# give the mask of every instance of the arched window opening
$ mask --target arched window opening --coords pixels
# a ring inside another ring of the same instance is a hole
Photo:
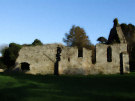
[[[83,57],[83,49],[81,48],[82,49],[78,49],[78,57]]]
[[[112,62],[112,48],[109,46],[107,49],[107,62]]]
[[[24,70],[30,70],[30,66],[29,68],[30,64],[26,62],[22,62],[21,65],[21,69]]]

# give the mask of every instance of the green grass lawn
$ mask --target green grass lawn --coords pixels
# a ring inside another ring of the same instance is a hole
[[[16,74],[10,74],[0,73],[0,101],[135,101],[135,75],[134,73],[130,74],[120,75],[119,74],[115,75],[100,75],[90,76],[92,75],[86,76],[63,76],[65,75],[59,76],[47,75],[43,76],[39,75],[35,76],[36,75]]]

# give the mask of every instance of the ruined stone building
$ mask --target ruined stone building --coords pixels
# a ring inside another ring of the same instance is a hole
[[[127,52],[127,44],[121,28],[119,24],[114,24],[113,28],[111,30],[108,41],[108,44],[97,44],[96,47],[95,52],[95,56],[96,58],[95,63],[92,63],[92,50],[90,50],[83,48],[84,49],[80,50],[79,51],[77,47],[69,47],[59,44],[48,44],[41,46],[28,46],[24,47],[20,50],[19,55],[16,61],[16,69],[23,70],[21,71],[26,71],[26,73],[37,74],[81,74],[85,75],[92,74],[106,74],[125,73],[129,73],[129,56]]]

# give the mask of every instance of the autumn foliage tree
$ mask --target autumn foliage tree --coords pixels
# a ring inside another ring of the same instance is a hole
[[[84,47],[90,49],[91,49],[93,45],[91,43],[87,35],[86,34],[86,33],[83,28],[81,28],[78,26],[73,25],[68,34],[67,32],[65,35],[65,38],[63,40],[66,44],[68,46],[77,46],[79,49]]]

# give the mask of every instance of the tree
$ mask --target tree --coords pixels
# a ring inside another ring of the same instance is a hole
[[[100,42],[101,43],[105,43],[103,44],[107,43],[107,39],[104,37],[100,37],[96,40]]]
[[[3,60],[2,56],[1,58],[0,56],[0,69],[6,69],[8,67],[4,64]]]
[[[135,42],[135,26],[131,24],[128,24],[128,25],[124,23],[122,23],[121,26],[123,32],[128,43],[129,44],[134,44]]]
[[[123,23],[119,26],[121,26],[122,30],[127,42],[128,46],[129,60],[130,68],[131,72],[133,70],[135,70],[135,26],[131,24],[128,24],[128,25],[124,23]]]
[[[2,52],[2,60],[5,65],[9,68],[14,66],[15,64],[16,59],[18,56],[19,50],[20,50],[22,46],[18,44],[14,43],[10,43],[8,48],[3,49]]]
[[[36,38],[32,44],[33,46],[42,45],[44,44],[39,40],[37,39]]]
[[[73,25],[68,34],[67,32],[65,35],[65,38],[63,40],[67,45],[68,46],[76,46],[80,49],[84,47],[90,49],[91,49],[92,44],[91,43],[87,35],[86,34],[86,33],[83,28],[81,28],[78,26]]]

